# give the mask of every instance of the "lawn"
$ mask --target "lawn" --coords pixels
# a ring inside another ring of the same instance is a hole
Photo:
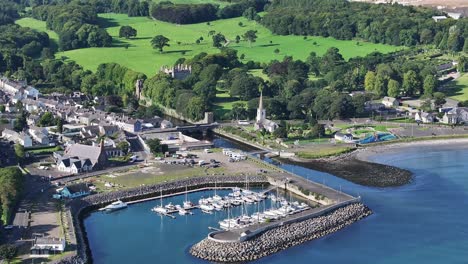
[[[456,80],[453,81],[446,85],[445,90],[446,88],[446,92],[449,97],[458,101],[464,101],[468,100],[468,74],[465,73],[465,74]]]
[[[300,36],[281,36],[273,35],[270,31],[254,21],[248,21],[244,17],[214,21],[209,24],[205,23],[186,25],[178,25],[154,20],[144,17],[129,17],[123,14],[100,14],[100,25],[108,30],[114,39],[113,47],[105,48],[88,48],[56,53],[57,57],[65,56],[70,59],[74,60],[85,68],[91,70],[95,70],[99,64],[109,62],[119,63],[137,71],[142,72],[150,76],[154,75],[163,65],[171,65],[180,57],[190,58],[201,52],[215,53],[220,51],[212,46],[211,36],[207,33],[212,30],[223,33],[232,43],[228,46],[237,50],[239,55],[245,54],[244,62],[251,60],[265,62],[275,59],[280,60],[285,56],[292,56],[297,59],[306,59],[309,53],[314,51],[321,56],[330,47],[338,47],[346,59],[358,56],[363,56],[376,50],[385,53],[401,49],[401,47],[361,42],[358,46],[356,41],[342,41],[331,38],[315,37],[309,37],[305,40]],[[160,34],[170,38],[170,47],[166,47],[162,54],[152,48],[150,44],[151,38]],[[138,30],[138,36],[134,39],[128,40],[118,38],[118,32],[121,25],[129,25]],[[247,30],[257,30],[258,40],[250,46],[245,40],[237,44],[233,41],[237,35],[242,36]],[[194,42],[201,37],[205,38],[199,45]],[[34,20],[28,18],[28,24],[32,24]],[[279,54],[274,53],[275,48],[280,50]],[[238,26],[240,21],[244,26]]]
[[[350,152],[354,150],[355,150],[355,148],[349,147],[336,146],[334,147],[320,148],[320,149],[312,151],[305,151],[297,152],[297,156],[301,158],[308,159],[324,158],[328,157],[335,156]]]

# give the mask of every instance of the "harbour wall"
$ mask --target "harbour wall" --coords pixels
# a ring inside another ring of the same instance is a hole
[[[354,199],[342,202],[334,205],[328,206],[319,211],[312,212],[309,214],[304,215],[299,217],[291,218],[285,221],[278,221],[268,225],[262,227],[250,232],[250,233],[240,237],[240,241],[238,242],[243,242],[252,239],[260,234],[272,229],[286,225],[292,224],[323,215],[327,214],[339,208],[344,207],[351,204],[357,203],[361,201],[360,197]],[[207,238],[214,241],[221,243],[232,243],[232,240],[227,241],[219,239],[214,238],[214,235],[219,233],[226,232],[224,231],[216,231],[210,233]]]
[[[195,257],[209,261],[219,263],[242,263],[255,260],[264,257],[293,246],[331,234],[355,222],[372,214],[372,210],[360,203],[351,203],[338,208],[329,208],[326,214],[312,218],[287,224],[277,226],[277,227],[264,232],[249,240],[241,242],[222,243],[207,238],[196,244],[190,249],[190,253]]]
[[[67,208],[72,216],[72,223],[75,228],[75,235],[77,243],[75,252],[59,260],[52,262],[54,264],[79,264],[92,263],[91,253],[87,239],[83,221],[88,214],[96,210],[117,200],[121,200],[127,202],[136,202],[157,198],[161,193],[164,195],[174,195],[185,191],[186,185],[189,191],[217,187],[221,188],[228,187],[241,187],[246,183],[246,176],[205,176],[201,177],[193,177],[188,179],[168,182],[164,183],[139,187],[113,192],[97,194],[73,200],[67,203]],[[268,185],[268,181],[266,177],[262,175],[255,175],[251,176],[247,176],[247,179],[252,187]]]

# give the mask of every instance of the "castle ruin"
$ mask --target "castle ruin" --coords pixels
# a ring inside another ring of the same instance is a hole
[[[175,79],[182,80],[186,78],[191,74],[192,70],[191,66],[189,65],[183,64],[179,64],[177,65],[172,67],[166,66],[161,67],[160,72],[163,72],[169,75],[173,78]]]

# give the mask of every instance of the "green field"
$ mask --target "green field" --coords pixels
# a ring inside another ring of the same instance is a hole
[[[460,101],[464,101],[468,100],[468,74],[465,74],[456,80],[451,82],[447,85],[446,86],[447,95],[451,98]]]
[[[219,51],[212,46],[211,36],[207,33],[212,30],[223,33],[231,42],[229,47],[237,49],[239,54],[245,54],[245,61],[251,60],[267,62],[273,59],[281,60],[284,56],[288,55],[298,59],[305,59],[312,50],[322,55],[329,47],[338,47],[346,59],[358,56],[363,56],[374,51],[389,52],[401,49],[401,47],[360,42],[359,46],[355,41],[341,41],[330,38],[314,37],[309,37],[305,40],[300,36],[275,36],[267,29],[255,22],[242,18],[238,18],[214,21],[208,25],[204,23],[188,25],[178,25],[154,20],[144,17],[131,17],[121,14],[100,14],[100,25],[106,28],[114,39],[114,46],[107,48],[88,48],[56,53],[57,58],[64,56],[75,61],[87,69],[95,70],[100,63],[115,62],[151,76],[155,74],[161,66],[173,64],[177,59],[183,57],[190,58],[201,52],[214,53]],[[170,39],[170,47],[166,48],[163,54],[153,49],[150,44],[151,38],[158,34],[162,34]],[[250,46],[245,40],[236,45],[234,40],[236,35],[242,35],[249,29],[258,30],[258,40]],[[138,35],[136,39],[127,40],[118,38],[118,32],[121,25],[129,25],[137,29]],[[18,24],[32,27],[38,30],[45,30],[45,23],[29,18],[18,20]],[[204,37],[204,41],[197,45],[195,41],[200,37]],[[53,32],[47,31],[54,40],[58,37]],[[273,53],[275,49],[281,50],[278,54]],[[128,43],[129,49],[124,48]],[[243,23],[242,27],[237,24]]]

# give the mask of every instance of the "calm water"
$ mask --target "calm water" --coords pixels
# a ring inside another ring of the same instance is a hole
[[[256,263],[315,263],[468,263],[468,149],[453,150],[441,148],[419,148],[408,151],[376,157],[375,161],[410,169],[415,173],[415,182],[404,187],[388,189],[380,189],[359,186],[330,175],[291,165],[280,165],[284,168],[297,174],[345,191],[352,194],[359,194],[375,214],[339,232],[318,240],[312,241],[260,260]],[[85,220],[85,224],[95,263],[205,263],[190,256],[187,252],[190,246],[205,237],[208,232],[207,226],[216,226],[216,222],[225,217],[224,212],[213,215],[178,216],[177,219],[161,218],[148,210],[159,202],[155,201],[131,206],[123,211],[110,214],[94,213]],[[192,202],[209,193],[198,193],[189,195]],[[185,197],[173,197],[172,202],[181,202]],[[222,140],[216,144],[230,147],[229,143]]]

